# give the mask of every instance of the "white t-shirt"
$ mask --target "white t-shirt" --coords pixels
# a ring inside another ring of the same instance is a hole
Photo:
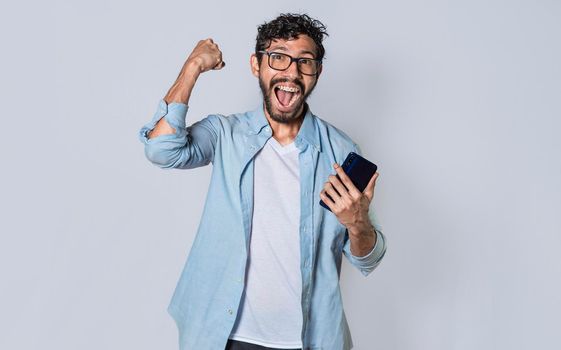
[[[301,348],[302,315],[301,300],[302,285],[300,266],[300,237],[299,233],[300,215],[300,197],[299,150],[293,143],[283,146],[272,136],[256,156],[254,166],[254,206],[249,257],[245,291],[236,322],[229,338],[268,347],[283,349]]]

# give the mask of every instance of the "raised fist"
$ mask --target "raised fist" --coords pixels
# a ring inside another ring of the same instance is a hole
[[[217,44],[210,38],[199,41],[188,58],[186,63],[190,61],[196,63],[201,73],[208,71],[212,69],[218,70],[224,67],[225,63],[222,59],[222,53],[219,48]]]

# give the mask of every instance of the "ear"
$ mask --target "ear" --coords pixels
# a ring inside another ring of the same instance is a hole
[[[319,76],[321,75],[323,68],[323,64],[321,64],[318,69],[318,71],[316,75],[316,80],[319,80]]]
[[[254,54],[253,53],[250,57],[250,64],[252,73],[255,77],[259,77],[259,73],[260,69],[259,63],[256,55]]]

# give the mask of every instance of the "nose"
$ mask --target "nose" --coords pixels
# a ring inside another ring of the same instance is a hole
[[[285,71],[283,71],[284,75],[289,76],[287,77],[292,77],[296,78],[296,77],[300,78],[301,76],[300,70],[299,70],[297,62],[293,61]]]

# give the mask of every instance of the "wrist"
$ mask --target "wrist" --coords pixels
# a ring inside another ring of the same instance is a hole
[[[350,236],[371,236],[375,234],[375,230],[373,226],[370,222],[369,220],[367,221],[362,221],[355,224],[349,225],[346,227]]]
[[[373,250],[375,246],[377,241],[377,237],[375,235],[371,236],[367,235],[369,236],[364,236],[359,238],[357,237],[350,236],[350,248],[352,255],[356,256],[361,257],[366,255]]]
[[[350,240],[350,244],[351,252],[354,256],[364,256],[373,249],[377,241],[377,234],[374,227],[369,223],[367,225],[347,228]]]
[[[199,57],[195,57],[191,58],[188,58],[184,65],[182,72],[182,73],[186,73],[190,75],[194,75],[198,77],[203,71],[204,73],[204,64],[203,60]]]

